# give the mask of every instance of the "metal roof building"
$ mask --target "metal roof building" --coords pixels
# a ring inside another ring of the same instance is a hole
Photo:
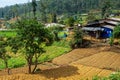
[[[89,35],[97,38],[110,38],[112,35],[112,33],[115,27],[120,23],[120,19],[118,18],[110,18],[108,19],[100,20],[90,23],[89,23],[84,27],[82,29],[83,31],[88,32]]]

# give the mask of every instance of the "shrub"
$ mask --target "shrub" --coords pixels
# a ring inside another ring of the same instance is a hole
[[[107,77],[103,77],[95,76],[91,79],[94,80],[120,80],[120,72],[116,72],[111,74]]]
[[[63,28],[59,26],[52,26],[48,29],[53,33],[54,37],[55,42],[56,41],[59,41],[60,40],[58,34],[59,32],[63,30]]]
[[[110,43],[109,41],[110,46],[112,46],[114,42],[114,38],[113,35],[110,39]]]
[[[71,39],[70,45],[72,49],[76,48],[80,48],[85,47],[89,45],[90,41],[83,39],[84,35],[84,33],[81,29],[77,28],[74,30],[74,33],[72,41]]]
[[[120,80],[120,72],[116,72],[116,73],[111,74],[109,77],[110,80]]]
[[[113,34],[114,38],[120,38],[120,23],[118,26],[114,28]]]
[[[69,17],[69,18],[65,20],[66,25],[70,27],[74,26],[74,23],[75,21],[73,17]]]

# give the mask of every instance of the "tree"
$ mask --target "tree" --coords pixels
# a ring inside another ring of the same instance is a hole
[[[58,15],[61,15],[65,13],[68,14],[77,14],[82,13],[80,14],[85,13],[86,13],[90,11],[91,10],[101,10],[101,6],[102,8],[105,7],[101,4],[108,1],[104,0],[86,0],[88,1],[84,0],[38,0],[35,2],[39,4],[36,5],[39,7],[36,7],[36,11],[38,11],[39,9],[43,9],[41,10],[40,11],[41,15],[41,17],[42,17],[44,18],[46,14],[46,18],[49,13],[50,13],[50,14],[54,12],[55,13]],[[119,4],[120,6],[119,0],[107,0],[111,2],[114,8],[114,10],[118,10],[118,12],[120,7]],[[4,15],[6,15],[10,12],[8,12],[14,5],[13,6],[9,6],[4,8],[0,8],[0,18],[2,14],[1,13],[3,9]],[[23,10],[25,6],[23,5],[25,4],[20,4],[18,10],[19,14],[22,15],[24,14],[24,10]],[[25,9],[27,9],[27,13],[28,13],[30,9],[28,9],[32,7],[32,5],[31,5],[27,8]],[[43,8],[41,5],[42,2]],[[30,4],[29,2],[28,4]],[[45,11],[45,15],[44,13]],[[103,10],[104,12],[104,9]]]
[[[113,34],[114,38],[120,38],[120,24],[114,28]]]
[[[33,13],[35,19],[36,17],[36,6],[37,8],[36,0],[32,0],[32,1]]]
[[[120,24],[114,28],[113,33],[110,39],[110,42],[109,42],[111,46],[113,45],[115,37],[116,39],[120,39]]]
[[[56,26],[52,26],[48,29],[52,32],[54,36],[53,40],[54,38],[54,41],[59,41],[60,39],[58,35],[60,31],[63,31],[63,28],[58,25]]]
[[[19,14],[18,10],[19,6],[16,4],[17,5],[13,6],[11,10],[12,14],[12,18],[16,17],[17,18],[18,18],[18,14]]]
[[[54,13],[52,13],[51,16],[52,21],[50,22],[54,23],[57,23],[57,15]]]
[[[48,4],[50,0],[40,0],[39,4],[40,2],[40,8],[41,16],[41,20],[46,23],[47,21],[47,12]]]
[[[27,62],[28,66],[29,73],[34,73],[37,67],[38,63],[38,59],[43,52],[44,52],[44,48],[42,47],[43,43],[47,45],[49,44],[47,43],[52,43],[53,39],[52,41],[52,37],[48,29],[44,27],[41,23],[38,23],[38,21],[34,19],[30,19],[28,20],[22,20],[18,21],[18,25],[17,23],[18,29],[17,33],[18,35],[13,40],[15,44],[13,45],[12,46],[12,50],[13,48],[15,52],[19,49],[24,48],[25,51],[24,52],[25,58]],[[34,68],[33,71],[31,67],[33,63],[34,64]],[[32,60],[35,59],[34,61]]]
[[[82,47],[83,41],[83,36],[84,34],[82,30],[77,28],[74,30],[73,40],[72,38],[71,47],[74,48],[78,48]]]
[[[74,23],[75,21],[73,17],[68,17],[70,18],[67,18],[65,22],[67,26],[72,27],[74,26]]]
[[[4,18],[4,12],[2,10],[1,17]]]
[[[9,72],[8,63],[8,59],[10,59],[11,58],[7,52],[6,47],[9,45],[8,40],[8,39],[4,37],[0,37],[0,57],[4,62],[6,70],[7,68],[7,73],[10,74]]]
[[[88,22],[96,20],[96,18],[94,14],[93,13],[89,13],[87,17]]]
[[[106,18],[109,17],[110,13],[111,15],[111,10],[112,6],[111,8],[112,5],[110,1],[108,0],[104,2],[102,9],[102,15],[101,13],[102,17],[102,18]]]

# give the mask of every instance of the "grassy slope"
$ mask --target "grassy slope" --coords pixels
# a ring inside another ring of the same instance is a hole
[[[40,56],[42,57],[39,58],[39,62],[41,63],[42,62],[49,61],[56,57],[66,53],[71,50],[70,49],[68,46],[69,45],[67,41],[61,41],[59,42],[54,42],[52,46],[45,47],[46,52]],[[13,57],[8,61],[8,63],[10,68],[14,68],[19,67],[26,65],[26,61],[23,56],[22,54],[21,56],[17,57],[19,56]],[[0,69],[4,69],[5,67],[4,63],[0,58]]]
[[[11,37],[12,35],[12,37],[16,35],[16,31],[12,30],[8,31],[0,31],[0,36]]]

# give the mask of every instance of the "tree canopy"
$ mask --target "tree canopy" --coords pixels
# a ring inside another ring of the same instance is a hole
[[[18,27],[17,31],[17,35],[14,39],[13,37],[13,41],[12,39],[13,43],[18,43],[16,44],[11,44],[12,48],[14,52],[18,52],[16,51],[19,50],[23,48],[24,50],[24,52],[25,58],[28,64],[29,68],[29,73],[34,73],[34,72],[36,69],[38,63],[38,59],[40,56],[44,51],[43,44],[44,42],[44,45],[48,45],[48,44],[52,43],[53,40],[51,39],[53,39],[51,34],[48,29],[44,27],[45,26],[40,23],[35,19],[24,19],[26,20],[22,20],[18,21],[17,26]],[[34,64],[35,66],[33,70],[32,71],[31,67],[34,62]],[[35,59],[34,61],[32,60]]]
[[[35,3],[34,0],[33,0],[32,4],[30,3],[24,4],[20,4],[16,6],[17,5],[9,6],[8,6],[4,8],[0,8],[0,18],[4,17],[9,18],[11,18],[15,13],[14,11],[17,11],[17,14],[15,15],[22,15],[29,12],[32,12],[32,10],[36,11],[36,15],[39,11],[39,13],[44,16],[40,16],[43,17],[47,18],[46,14],[51,13],[49,14],[54,13],[55,13],[59,15],[62,14],[69,14],[69,15],[81,13],[86,13],[93,9],[97,11],[101,11],[102,10],[106,12],[106,10],[107,12],[106,7],[108,8],[111,5],[112,5],[111,8],[110,8],[107,10],[112,9],[119,10],[120,6],[118,5],[120,5],[120,1],[118,0],[109,0],[110,4],[111,2],[112,4],[109,5],[109,4],[105,6],[103,5],[107,3],[106,0],[40,0]],[[35,5],[33,6],[37,8],[36,9],[34,8],[33,10],[32,5]],[[14,10],[13,9],[14,7]]]

